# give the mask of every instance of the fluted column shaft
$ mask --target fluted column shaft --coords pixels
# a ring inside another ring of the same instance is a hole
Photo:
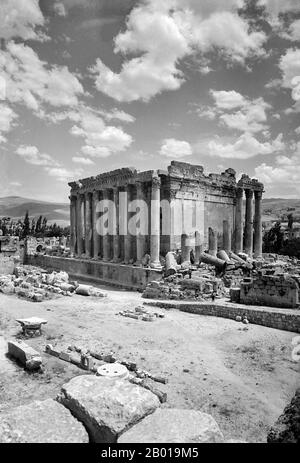
[[[103,235],[103,260],[108,262],[111,258],[110,245],[110,237],[108,228],[105,228]],[[110,210],[109,212],[109,201],[108,203],[109,197],[109,193],[108,189],[104,189],[103,192],[103,199],[105,208],[104,212],[107,216],[107,211],[108,213],[108,225],[109,223],[109,216],[111,212]]]
[[[127,214],[124,214],[124,218],[128,222],[124,223],[124,262],[125,264],[129,264],[129,263],[132,258],[132,242],[130,232],[129,234],[128,223],[129,218],[128,215],[128,205],[131,200],[131,186],[127,185],[124,190],[124,196],[123,205],[125,209],[127,212]]]
[[[261,257],[262,255],[262,216],[261,209],[262,191],[256,191],[254,192],[255,200],[254,225],[254,257]]]
[[[243,194],[243,189],[241,188],[237,188],[236,201],[235,227],[235,252],[237,253],[242,252],[243,248]]]
[[[97,210],[98,203],[100,198],[100,192],[98,191],[94,191],[93,194],[93,255],[94,259],[99,257],[100,247],[100,236],[97,229],[97,223],[99,215],[99,213]]]
[[[83,233],[84,219],[84,205],[83,196],[82,194],[78,194],[77,199],[77,253],[79,257],[84,253]]]
[[[181,262],[190,262],[190,253],[191,249],[190,242],[190,238],[187,234],[183,233],[181,236]]]
[[[140,265],[142,264],[142,260],[146,252],[146,236],[145,236],[142,223],[140,223],[140,229],[137,229],[136,240],[136,255],[137,253],[136,265]],[[137,199],[141,201],[142,205],[140,206],[144,208],[144,203],[142,203],[145,199],[145,195],[144,186],[142,182],[138,182],[136,183],[137,195]],[[142,221],[146,212],[145,210],[141,211],[140,209],[140,222]]]
[[[92,196],[89,192],[85,194],[85,253],[87,257],[91,257],[92,255]]]
[[[200,256],[202,252],[203,248],[201,241],[201,236],[199,231],[195,231],[195,262],[198,263],[199,263]]]
[[[159,268],[161,266],[159,256],[160,258],[160,189],[161,183],[159,177],[152,178],[151,199],[151,226],[150,247],[151,267],[155,268]]]
[[[209,226],[208,233],[209,252],[210,255],[215,256],[217,255],[218,246],[217,239],[217,235],[215,231],[210,227]]]
[[[248,190],[245,191],[246,195],[246,204],[245,225],[245,251],[248,255],[252,256],[253,250],[253,190],[246,189]]]
[[[118,262],[120,259],[120,245],[119,224],[119,188],[114,188],[113,191],[113,197],[114,207],[112,213],[112,223],[113,243],[113,262]]]
[[[223,250],[224,250],[228,253],[230,250],[231,252],[231,230],[229,224],[230,223],[226,220],[224,220],[223,223]]]
[[[70,244],[71,256],[73,257],[76,253],[76,247],[77,241],[76,237],[77,233],[76,226],[76,217],[77,213],[76,208],[76,196],[72,195],[70,197]]]

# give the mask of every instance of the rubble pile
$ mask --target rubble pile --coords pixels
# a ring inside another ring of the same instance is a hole
[[[143,306],[139,306],[134,309],[135,310],[130,310],[128,309],[120,312],[116,314],[122,316],[131,318],[144,321],[148,321],[150,322],[154,321],[158,318],[164,318],[164,314],[162,313],[156,312],[152,312],[148,310],[144,307]]]
[[[166,402],[167,398],[166,392],[156,385],[158,383],[163,384],[167,384],[168,380],[164,377],[152,374],[148,371],[140,369],[135,362],[130,361],[118,358],[118,355],[111,351],[104,346],[98,343],[91,342],[88,346],[74,345],[60,345],[60,347],[47,344],[45,350],[47,354],[57,357],[62,360],[73,364],[82,369],[101,376],[118,376],[120,379],[126,371],[126,378],[132,383],[150,391],[156,395],[161,403]]]
[[[143,294],[144,298],[156,299],[189,300],[204,301],[212,298],[225,296],[228,293],[221,278],[217,278],[213,275],[205,274],[207,275],[196,274],[199,272],[194,272],[192,278],[181,278],[177,276],[168,277],[162,281],[153,281],[148,284]]]
[[[236,254],[230,251],[228,253],[221,249],[215,257],[204,251],[200,256],[200,260],[198,265],[193,265],[187,261],[182,265],[178,264],[176,253],[170,252],[166,255],[164,271],[164,277],[162,281],[153,281],[148,284],[143,294],[143,298],[169,300],[190,300],[203,301],[231,295],[231,302],[240,303],[240,293],[239,289],[247,279],[256,278],[261,274],[279,276],[284,273],[289,275],[300,284],[300,260],[293,257],[284,256],[273,254],[266,254],[262,257],[255,259],[250,258],[247,254],[243,253]]]
[[[47,271],[37,267],[24,265],[22,266],[15,267],[14,274],[0,276],[0,292],[8,295],[15,294],[18,296],[34,302],[41,302],[47,299],[51,299],[58,296],[71,296],[75,293],[87,296],[102,297],[106,296],[106,294],[94,287],[85,285],[80,285],[76,282],[69,281],[69,275],[63,271],[57,272],[53,271],[49,273]]]

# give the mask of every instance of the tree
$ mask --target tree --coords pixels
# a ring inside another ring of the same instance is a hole
[[[34,218],[33,217],[31,224],[31,234],[33,235],[35,233],[35,229],[36,225]]]
[[[41,232],[42,224],[42,215],[40,215],[36,223],[35,232],[37,234],[39,234]]]
[[[26,212],[23,224],[22,234],[22,238],[24,238],[30,234],[30,226],[29,213],[27,210]]]
[[[289,213],[287,217],[288,219],[288,229],[291,230],[292,230],[293,226],[294,218],[292,213],[290,213],[290,215]]]
[[[44,233],[45,233],[47,226],[47,219],[48,218],[44,217],[42,223],[41,232]]]
[[[281,254],[291,256],[300,259],[300,238],[294,238],[285,241],[281,250]]]
[[[267,232],[264,234],[263,241],[263,252],[279,253],[282,247],[284,234],[281,230],[281,225],[280,221],[277,221],[273,227]]]

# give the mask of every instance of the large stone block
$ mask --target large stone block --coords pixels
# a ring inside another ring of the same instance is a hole
[[[270,430],[267,439],[268,443],[300,443],[300,388],[298,388],[295,395],[292,399],[290,404],[285,407],[283,414],[280,416],[274,425]]]
[[[82,424],[77,421],[65,407],[50,398],[44,401],[36,401],[26,405],[17,407],[10,411],[0,415],[0,443],[86,443],[89,441],[87,433]]]
[[[223,442],[223,436],[218,425],[211,415],[196,410],[174,409],[158,409],[151,415],[146,418],[126,432],[118,439],[118,443],[216,443]]]
[[[110,379],[88,375],[83,375],[74,378],[68,383],[63,385],[61,393],[58,397],[57,400],[68,408],[76,418],[82,422],[88,430],[92,441],[99,443],[114,443],[120,435],[130,427],[136,424],[143,418],[154,411],[160,405],[159,400],[156,395],[145,389],[131,383],[125,380],[118,380]]]
[[[12,357],[19,361],[26,369],[30,370],[34,370],[39,369],[42,363],[42,359],[39,353],[31,347],[25,343],[21,341],[8,341],[8,354]]]

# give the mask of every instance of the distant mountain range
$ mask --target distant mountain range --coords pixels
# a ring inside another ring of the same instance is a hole
[[[47,218],[48,223],[56,223],[61,226],[69,226],[69,215],[70,211],[68,203],[55,203],[31,199],[15,196],[6,197],[0,198],[0,217],[9,217],[13,219],[23,218],[28,210],[30,218],[34,218],[36,219],[41,215]]]
[[[43,201],[24,198],[15,196],[6,197],[0,198],[0,217],[6,216],[15,219],[23,218],[28,209],[31,218],[37,218],[41,215],[47,218],[48,222],[52,223],[56,222],[58,225],[65,226],[69,225],[69,203],[55,203]],[[262,200],[262,207],[263,215],[262,220],[266,222],[274,221],[283,217],[292,212],[296,220],[300,220],[300,199],[267,198]]]

